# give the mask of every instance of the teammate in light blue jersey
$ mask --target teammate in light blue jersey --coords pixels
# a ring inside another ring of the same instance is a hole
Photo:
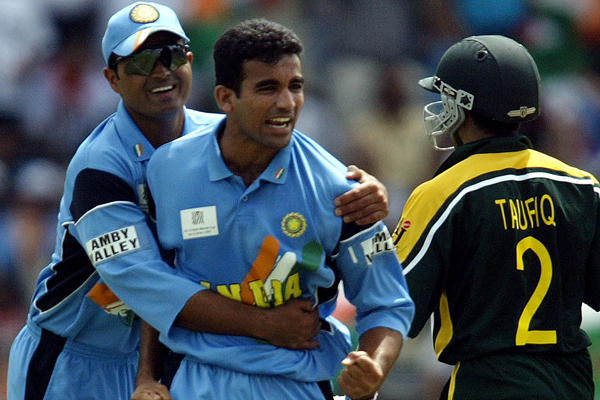
[[[148,195],[145,173],[148,160],[159,146],[183,135],[222,120],[224,116],[190,110],[184,106],[191,92],[192,78],[191,68],[192,54],[187,47],[188,40],[173,10],[155,3],[139,2],[123,8],[110,19],[103,41],[103,53],[107,66],[104,73],[110,85],[122,98],[116,112],[101,123],[81,145],[69,165],[58,218],[56,247],[51,262],[40,274],[26,325],[15,340],[10,353],[8,380],[8,400],[71,400],[92,399],[129,400],[133,392],[138,360],[140,321],[134,311],[157,299],[155,311],[162,314],[167,322],[172,322],[189,297],[203,288],[200,284],[179,276],[164,260],[155,239],[155,225],[148,213]],[[295,348],[312,347],[313,326],[319,324],[316,317],[288,321],[295,332],[280,331],[283,324],[266,323],[258,328],[252,319],[246,325],[243,312],[237,327],[240,333],[269,340],[279,333],[277,345]],[[150,273],[173,275],[172,279],[179,279],[179,290],[174,294],[163,280],[147,279],[132,273],[138,265]],[[364,195],[379,184],[367,177],[366,192],[352,194],[341,203],[360,197],[358,207],[369,214],[374,209],[362,206],[377,198],[373,193]],[[129,301],[123,302],[102,277],[110,273],[118,290],[134,293]],[[230,300],[232,309],[240,304]],[[301,312],[300,306],[295,304],[297,313]]]
[[[248,337],[198,332],[180,327],[166,320],[154,302],[139,312],[143,319],[160,331],[160,340],[172,350],[185,356],[171,383],[172,399],[332,399],[331,386],[319,385],[319,381],[331,381],[342,365],[346,366],[339,379],[340,388],[352,399],[372,398],[386,378],[399,354],[413,317],[414,309],[389,232],[382,222],[364,226],[346,223],[334,214],[333,200],[356,185],[345,177],[346,167],[312,140],[293,128],[303,103],[304,80],[300,60],[302,45],[295,34],[279,24],[259,19],[244,22],[227,31],[216,43],[214,53],[217,82],[215,98],[226,115],[226,120],[160,147],[147,165],[148,184],[155,204],[158,238],[162,247],[175,253],[174,264],[179,276],[203,286],[202,295],[215,293],[258,308],[277,309],[295,298],[309,299],[324,320],[317,349],[293,350],[277,347]],[[341,279],[348,300],[357,308],[358,351],[351,351],[346,331],[329,318],[334,309]],[[173,280],[170,291],[176,304],[181,290]],[[155,275],[155,279],[167,284],[170,277]]]

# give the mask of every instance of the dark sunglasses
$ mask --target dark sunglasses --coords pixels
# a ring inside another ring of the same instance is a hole
[[[128,61],[125,66],[124,71],[126,75],[140,75],[149,76],[157,61],[161,61],[171,71],[175,70],[188,62],[187,54],[189,50],[189,46],[180,44],[173,45],[166,45],[154,48],[147,48],[128,56],[117,57],[112,64],[111,68],[115,70],[118,64],[123,61]]]

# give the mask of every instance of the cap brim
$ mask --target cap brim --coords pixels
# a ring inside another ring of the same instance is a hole
[[[423,78],[418,81],[418,84],[425,89],[434,92],[440,92],[434,87],[434,83],[436,79],[435,75],[431,77]]]
[[[153,26],[142,30],[141,30],[131,35],[126,39],[114,48],[112,52],[119,56],[128,56],[137,50],[151,34],[161,31],[171,32],[179,36],[187,42],[189,42],[189,38],[181,31],[170,27]]]

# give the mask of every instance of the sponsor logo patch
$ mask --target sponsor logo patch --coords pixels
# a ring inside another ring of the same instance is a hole
[[[133,226],[129,226],[101,235],[86,242],[86,247],[88,255],[94,266],[95,265],[110,258],[137,250],[141,248],[135,227]]]
[[[204,237],[215,236],[219,234],[218,223],[217,219],[216,206],[208,206],[182,210],[180,211],[180,215],[182,234],[184,240]]]
[[[360,243],[368,265],[372,263],[373,258],[378,254],[389,251],[394,251],[394,245],[391,238],[390,233],[386,230],[381,232],[376,233],[373,237]]]
[[[404,218],[402,218],[400,222],[396,228],[394,232],[395,239],[394,240],[394,245],[396,245],[399,241],[403,235],[411,226],[411,222],[408,220],[404,220]]]

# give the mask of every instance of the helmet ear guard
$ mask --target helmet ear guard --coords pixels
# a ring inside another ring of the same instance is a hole
[[[474,99],[473,95],[462,90],[457,90],[446,84],[440,79],[434,76],[433,87],[440,92],[442,100],[430,103],[424,107],[423,118],[426,134],[436,150],[452,150],[454,147],[452,136],[462,124],[465,119],[464,109],[472,110]]]

